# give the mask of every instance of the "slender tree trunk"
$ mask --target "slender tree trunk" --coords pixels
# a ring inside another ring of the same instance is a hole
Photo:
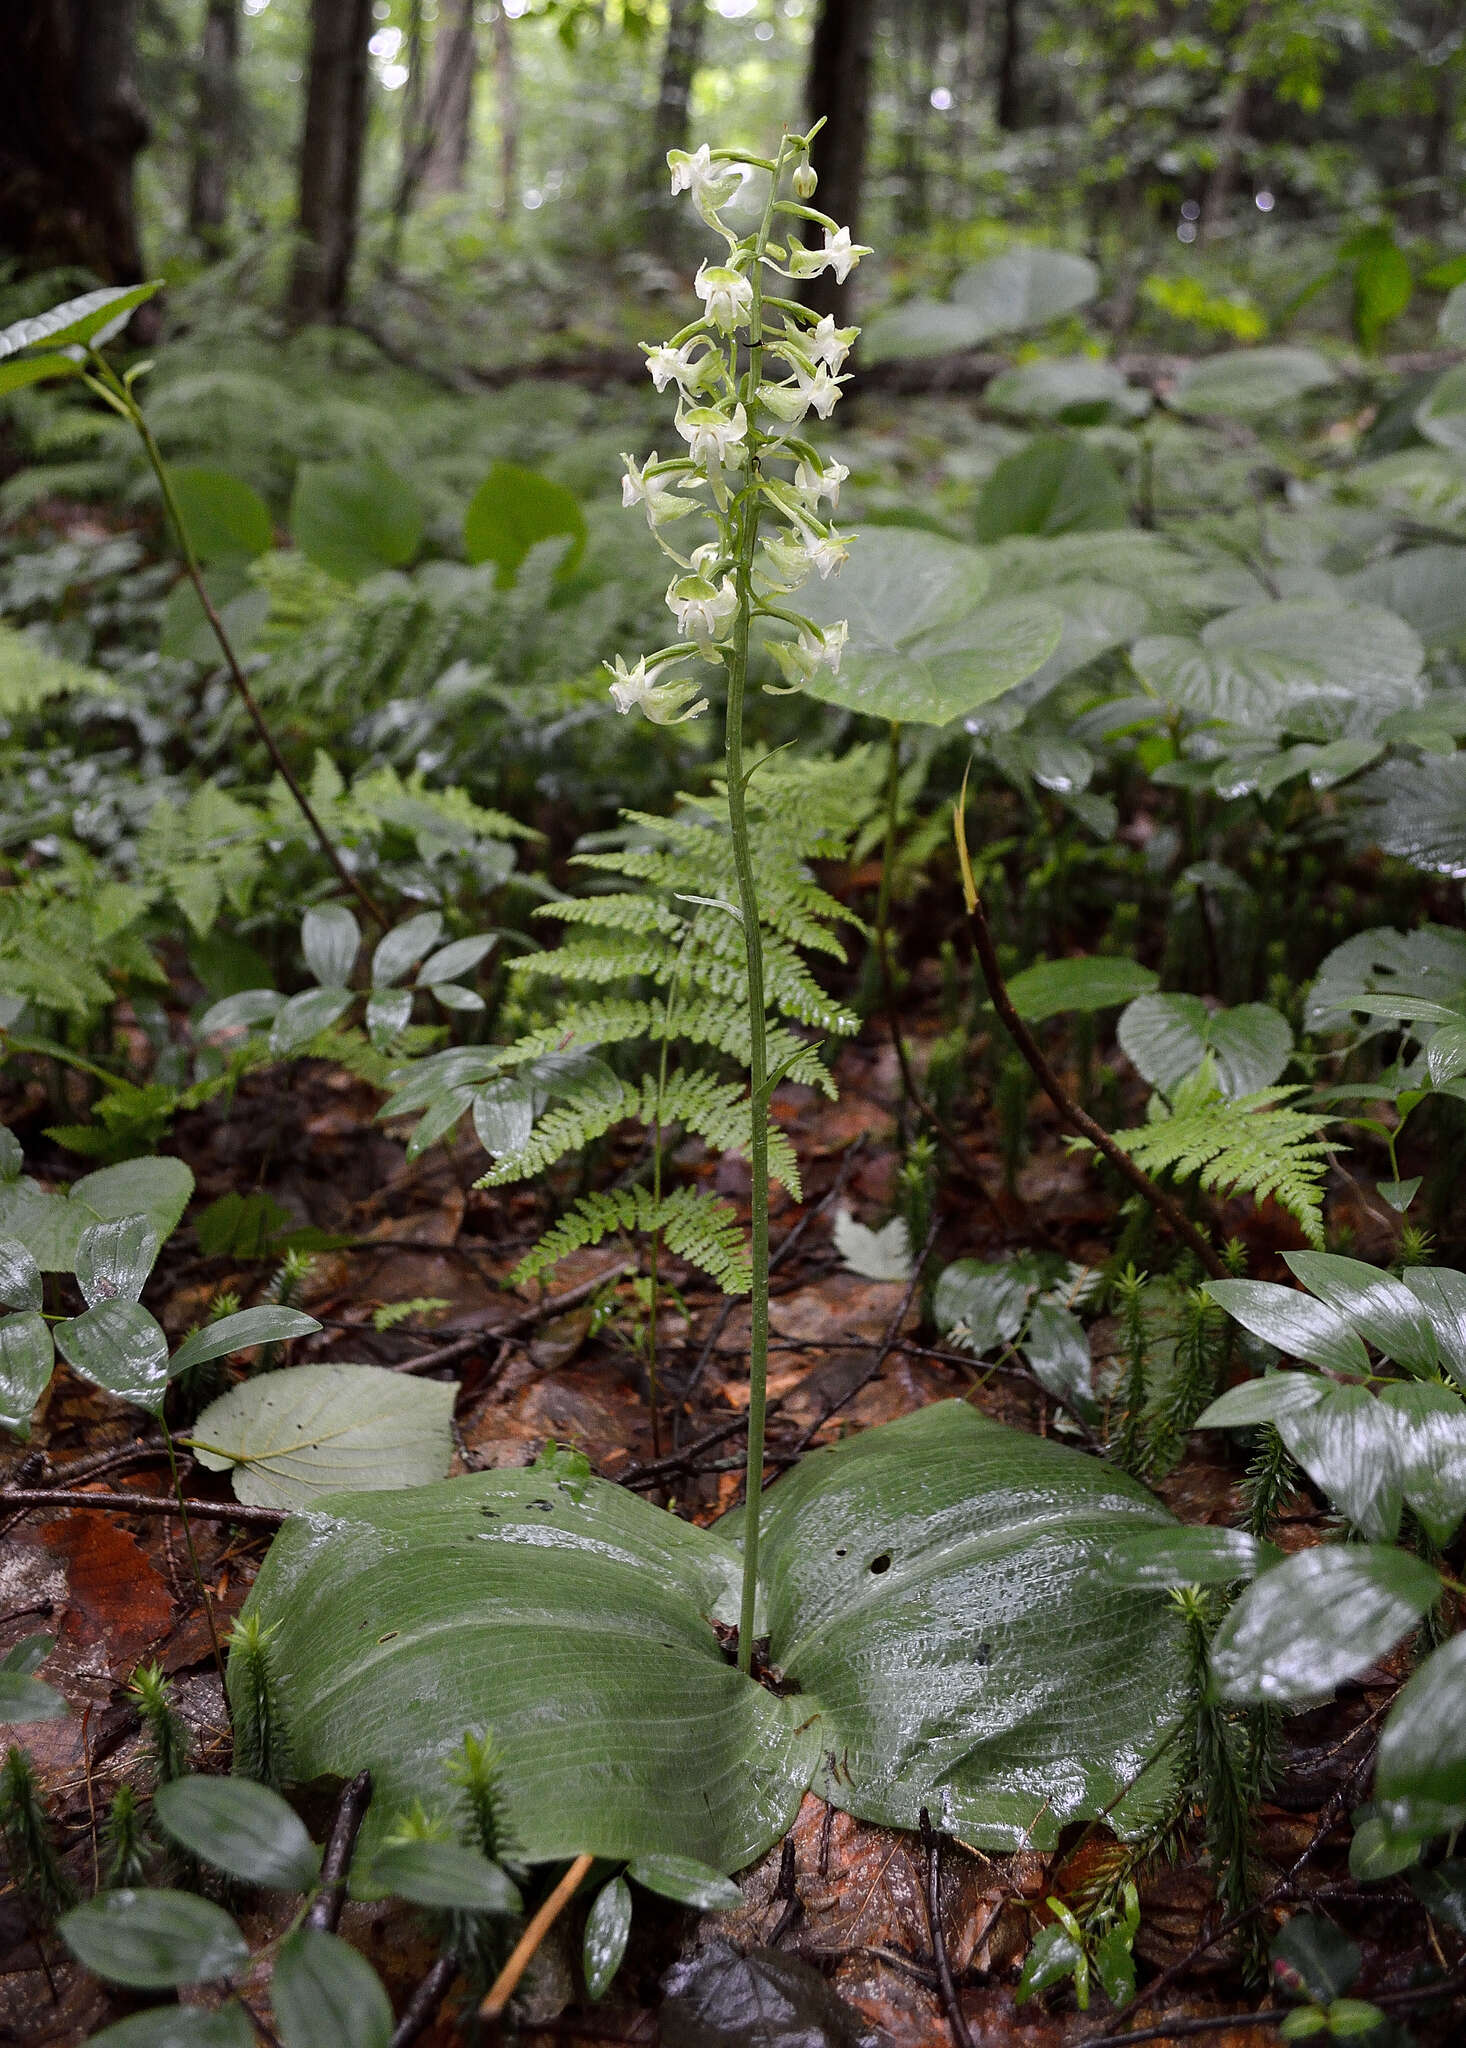
[[[493,23],[493,49],[499,137],[500,177],[499,214],[505,219],[512,209],[518,185],[519,111],[513,45],[508,18],[501,4],[496,10]]]
[[[1022,25],[1019,0],[1003,0],[1001,37],[996,88],[995,116],[998,127],[1005,132],[1015,131],[1023,125],[1021,82],[1022,62]]]
[[[109,283],[137,283],[143,276],[134,202],[134,163],[151,134],[133,74],[137,0],[25,0],[8,10],[4,58],[0,63],[0,248],[24,269],[79,266]]]
[[[238,93],[239,25],[238,0],[208,0],[198,72],[196,123],[189,200],[189,228],[194,237],[210,251],[220,248],[227,221],[230,171],[240,136]]]
[[[1202,197],[1201,232],[1204,239],[1212,237],[1225,226],[1235,188],[1250,104],[1250,83],[1245,77],[1237,77],[1229,94],[1217,140],[1217,154]]]
[[[813,160],[820,176],[816,203],[858,240],[867,150],[875,10],[873,0],[824,0],[812,39],[806,85],[806,111],[811,124],[823,115],[827,124],[814,145]],[[845,322],[852,293],[849,281],[841,285],[829,271],[807,283],[803,299],[811,307]]]
[[[298,228],[301,237],[289,293],[289,312],[297,322],[338,321],[344,316],[356,239],[361,167],[367,106],[368,44],[373,18],[371,0],[313,0],[311,49],[304,129],[299,158]]]
[[[425,191],[439,193],[458,192],[464,188],[470,143],[477,55],[473,0],[441,0],[434,37],[431,79],[428,90],[427,151],[422,180]]]
[[[646,171],[646,191],[660,201],[668,192],[666,157],[668,151],[688,146],[690,100],[693,83],[702,58],[706,19],[706,0],[670,0],[668,24],[660,71],[658,95],[653,118],[652,145]]]

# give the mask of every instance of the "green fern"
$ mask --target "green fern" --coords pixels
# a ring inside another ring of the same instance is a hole
[[[1173,1111],[1168,1114],[1158,1096],[1151,1099],[1152,1120],[1145,1125],[1113,1133],[1115,1142],[1149,1173],[1166,1172],[1182,1178],[1195,1173],[1202,1188],[1216,1193],[1247,1192],[1259,1203],[1271,1197],[1293,1216],[1312,1245],[1323,1246],[1322,1195],[1331,1146],[1319,1135],[1332,1119],[1315,1111],[1282,1106],[1300,1095],[1297,1087],[1274,1086],[1231,1100],[1221,1094],[1206,1063],[1175,1091]]]
[[[683,1186],[657,1200],[647,1188],[635,1186],[598,1192],[579,1199],[513,1271],[511,1285],[535,1279],[573,1251],[600,1243],[606,1236],[625,1232],[660,1233],[666,1246],[675,1255],[705,1271],[727,1294],[745,1293],[750,1285],[748,1254],[733,1208],[699,1189]]]
[[[116,695],[116,686],[100,672],[52,653],[40,636],[0,622],[0,717],[9,718],[27,715],[49,700],[69,693]]]

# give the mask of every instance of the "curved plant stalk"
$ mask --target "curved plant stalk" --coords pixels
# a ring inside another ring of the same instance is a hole
[[[163,497],[168,516],[177,537],[184,567],[220,650],[230,681],[272,762],[339,882],[383,933],[390,928],[390,920],[345,863],[288,762],[256,699],[216,606],[210,596],[155,437],[132,388],[132,378],[121,378],[95,349],[82,381],[135,429]]]

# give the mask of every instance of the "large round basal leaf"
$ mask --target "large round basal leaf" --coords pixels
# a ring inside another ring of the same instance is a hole
[[[1457,1635],[1432,1653],[1403,1687],[1392,1707],[1380,1738],[1375,1785],[1376,1798],[1383,1802],[1428,1802],[1433,1806],[1459,1809],[1466,1818],[1466,1635]]]
[[[1422,701],[1424,650],[1412,629],[1393,614],[1372,606],[1342,606],[1322,600],[1282,600],[1237,609],[1209,622],[1195,641],[1173,636],[1151,636],[1136,642],[1130,657],[1139,676],[1159,698],[1201,719],[1266,730],[1285,728],[1316,738],[1368,733],[1387,713]]]
[[[388,2048],[393,2028],[392,2006],[376,1972],[362,1954],[334,1933],[305,1925],[289,1935],[281,1945],[271,1981],[271,2001],[282,2048]]]
[[[154,1810],[167,1835],[213,1867],[243,1882],[283,1891],[305,1891],[315,1882],[320,1855],[299,1817],[278,1793],[242,1777],[189,1775],[160,1786],[154,1797]]]
[[[1455,454],[1466,453],[1466,364],[1459,364],[1443,372],[1414,413],[1414,422],[1420,433],[1430,442]]]
[[[304,463],[298,471],[290,509],[290,529],[297,545],[315,565],[340,580],[354,584],[390,568],[403,567],[413,559],[421,543],[424,524],[422,506],[409,481],[376,457],[338,464]]]
[[[980,543],[992,543],[1012,535],[1050,535],[1121,528],[1128,524],[1129,504],[1116,472],[1104,454],[1076,436],[1041,435],[999,462],[981,489],[974,517],[974,536]]]
[[[265,552],[272,545],[273,525],[268,507],[253,486],[226,471],[202,466],[187,466],[169,471],[170,481],[189,542],[199,561],[248,560]]]
[[[1440,1595],[1441,1583],[1436,1571],[1402,1550],[1380,1544],[1315,1547],[1292,1556],[1258,1578],[1222,1621],[1213,1644],[1212,1667],[1225,1697],[1278,1703],[1319,1699],[1387,1654]]]
[[[1414,548],[1372,564],[1347,579],[1346,586],[1352,600],[1382,607],[1405,619],[1427,646],[1456,646],[1466,637],[1466,548],[1439,544]]]
[[[914,1827],[924,1805],[938,1827],[980,1847],[1052,1847],[1068,1823],[1101,1815],[1124,1833],[1159,1811],[1170,1785],[1165,1761],[1146,1769],[1175,1724],[1183,1697],[1178,1614],[1163,1595],[1115,1588],[1100,1556],[1105,1544],[1137,1526],[1174,1527],[1155,1498],[1096,1460],[991,1422],[953,1400],[813,1454],[768,1491],[761,1558],[772,1660],[819,1710],[822,1771],[815,1788],[840,1808],[884,1825]]]
[[[150,1157],[125,1162],[85,1176],[64,1193],[47,1194],[31,1179],[23,1177],[0,1183],[0,1236],[19,1238],[25,1245],[42,1271],[72,1272],[81,1234],[93,1224],[134,1214],[146,1215],[160,1243],[166,1240],[181,1218],[194,1184],[190,1168],[172,1158]]]
[[[57,1323],[54,1334],[57,1347],[75,1371],[113,1394],[152,1411],[159,1410],[168,1380],[168,1348],[165,1334],[151,1314],[134,1300],[103,1300],[79,1316]]]
[[[1070,252],[1033,245],[1018,245],[961,273],[952,289],[952,302],[977,317],[979,339],[1036,327],[1088,303],[1098,292],[1100,275],[1088,259]]]
[[[1232,1279],[1205,1282],[1205,1291],[1241,1326],[1282,1352],[1352,1378],[1364,1378],[1370,1370],[1368,1354],[1354,1326],[1338,1310],[1298,1290],[1267,1282]]]
[[[887,360],[919,359],[964,351],[978,345],[987,331],[979,315],[969,308],[924,297],[913,297],[876,315],[861,332],[861,361],[868,365]]]
[[[52,1373],[54,1361],[53,1342],[49,1326],[37,1311],[0,1318],[0,1426],[24,1438],[29,1436],[31,1414]]]
[[[361,1851],[368,1856],[393,1816],[416,1798],[434,1807],[445,1798],[445,1767],[468,1729],[492,1728],[502,1756],[506,1833],[531,1863],[588,1852],[617,1860],[675,1852],[728,1872],[745,1866],[786,1832],[809,1782],[821,1740],[809,1700],[778,1699],[738,1673],[725,1657],[709,1617],[736,1613],[739,1561],[726,1543],[608,1484],[521,1470],[470,1475],[407,1493],[327,1497],[280,1531],[246,1609],[278,1627],[273,1644],[284,1734],[299,1778],[371,1770],[375,1792]]]
[[[255,2048],[258,2036],[240,2005],[231,2003],[216,2009],[177,2005],[150,2008],[121,2021],[90,2038],[84,2048]]]
[[[1314,350],[1283,346],[1234,351],[1197,361],[1180,375],[1168,402],[1183,413],[1251,419],[1285,407],[1310,391],[1332,384],[1336,375],[1327,361]]]
[[[1158,978],[1153,971],[1124,956],[1094,956],[1039,962],[1017,974],[1008,984],[1008,992],[1019,1015],[1029,1022],[1041,1022],[1052,1016],[1075,1011],[1092,1012],[1130,1002],[1154,989]]]
[[[586,524],[579,502],[569,489],[536,471],[506,462],[497,462],[475,495],[464,518],[463,537],[465,553],[471,563],[493,562],[501,585],[511,585],[529,552],[540,543],[564,536],[569,542],[556,573],[565,577],[578,565],[586,545]]]
[[[106,1980],[141,1989],[167,1988],[185,1984],[211,1982],[231,1975],[249,1963],[248,1945],[230,1915],[213,1903],[180,1890],[161,1889],[104,1891],[62,1916],[56,1928],[82,1965]]]
[[[189,1437],[194,1453],[209,1470],[231,1471],[236,1496],[247,1504],[296,1509],[349,1487],[361,1490],[420,1486],[443,1477],[452,1455],[451,1418],[458,1383],[424,1380],[369,1365],[330,1363],[259,1374],[231,1389],[201,1412]]]
[[[1003,372],[986,388],[985,404],[993,410],[1031,418],[1060,421],[1073,425],[1094,425],[1110,420],[1126,420],[1142,416],[1150,409],[1150,394],[1133,386],[1113,364],[1094,357],[1080,356],[1065,358],[1043,358]]]
[[[1293,1051],[1293,1033],[1285,1017],[1266,1004],[1247,1004],[1228,1010],[1210,1011],[1198,997],[1175,993],[1149,993],[1129,1004],[1117,1026],[1118,1043],[1144,1079],[1170,1096],[1210,1055],[1219,1087],[1234,1099],[1267,1087],[1277,1080]]]

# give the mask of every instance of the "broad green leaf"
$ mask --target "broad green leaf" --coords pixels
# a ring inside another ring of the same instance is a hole
[[[482,1912],[507,1916],[519,1913],[522,1902],[517,1888],[501,1868],[474,1849],[452,1842],[420,1840],[389,1843],[377,1851],[370,1865],[370,1887],[374,1894],[396,1896],[420,1905],[466,1912]]]
[[[57,349],[96,340],[105,330],[121,323],[130,313],[164,287],[162,279],[135,285],[102,288],[61,303],[42,314],[22,319],[0,330],[0,359],[29,348]]]
[[[1435,1332],[1441,1362],[1460,1387],[1466,1390],[1466,1274],[1453,1269],[1416,1267],[1406,1269],[1400,1276],[1404,1285],[1425,1309]]]
[[[1450,292],[1439,313],[1437,324],[1437,334],[1441,341],[1448,347],[1466,347],[1466,283],[1457,283]]]
[[[1350,1875],[1361,1883],[1375,1883],[1408,1870],[1417,1864],[1430,1830],[1401,1832],[1391,1827],[1382,1813],[1373,1812],[1357,1822],[1349,1850],[1348,1865]]]
[[[1312,391],[1336,382],[1334,370],[1320,354],[1306,348],[1274,346],[1228,352],[1196,362],[1184,369],[1168,399],[1173,408],[1183,413],[1247,419],[1277,411]]]
[[[1034,1939],[1025,1958],[1014,1994],[1014,2005],[1022,2005],[1030,1998],[1074,1975],[1084,1962],[1084,1951],[1060,1922],[1055,1921],[1040,1930]]]
[[[0,1426],[24,1438],[29,1436],[31,1412],[50,1379],[54,1362],[53,1341],[49,1325],[37,1311],[30,1311],[0,1319]]]
[[[1238,1529],[1197,1526],[1172,1529],[1139,1528],[1110,1542],[1103,1553],[1106,1567],[1117,1586],[1169,1588],[1187,1585],[1226,1585],[1252,1577],[1279,1557],[1276,1550]]]
[[[564,578],[577,567],[585,549],[587,533],[583,512],[573,492],[536,471],[506,462],[496,462],[465,513],[463,531],[464,551],[470,563],[494,562],[500,585],[511,585],[532,548],[546,541],[565,536],[570,541],[556,573]]]
[[[1394,1701],[1380,1738],[1375,1784],[1376,1798],[1389,1809],[1394,1802],[1451,1809],[1456,1816],[1448,1825],[1466,1824],[1466,1635],[1458,1634],[1433,1652],[1407,1682]]]
[[[609,1988],[622,1962],[631,1928],[633,1908],[632,1896],[624,1877],[617,1875],[604,1885],[593,1904],[587,1919],[582,1948],[582,1967],[588,1996],[597,2002]]]
[[[75,1265],[75,1277],[90,1308],[101,1301],[118,1298],[136,1301],[156,1259],[159,1247],[157,1235],[148,1216],[131,1215],[88,1226],[78,1241]]]
[[[1069,1822],[1102,1812],[1124,1834],[1166,1798],[1167,1767],[1144,1768],[1174,1725],[1181,1701],[1177,1614],[1164,1597],[1114,1587],[1097,1553],[1134,1526],[1173,1527],[1154,1497],[1094,1459],[988,1421],[964,1403],[947,1401],[809,1456],[766,1493],[761,1556],[772,1660],[801,1690],[794,1703],[819,1712],[821,1769],[814,1788],[840,1808],[883,1825],[913,1827],[924,1804],[936,1825],[982,1847],[1051,1846]]]
[[[1092,1012],[1133,1001],[1155,989],[1158,978],[1153,971],[1124,956],[1091,955],[1077,958],[1038,962],[1011,978],[1007,990],[1020,1016],[1034,1024],[1052,1016],[1074,1011]]]
[[[309,909],[302,920],[301,941],[306,964],[317,983],[324,989],[339,990],[348,984],[360,945],[360,930],[353,912],[344,904],[331,903]]]
[[[55,1688],[23,1671],[0,1667],[0,1725],[51,1721],[66,1718],[70,1711],[67,1701]]]
[[[1284,1353],[1352,1378],[1363,1378],[1370,1370],[1368,1354],[1355,1328],[1338,1310],[1298,1290],[1266,1282],[1227,1280],[1205,1282],[1205,1291],[1243,1327]]]
[[[1130,658],[1143,682],[1161,699],[1203,720],[1263,730],[1280,728],[1319,740],[1370,732],[1382,716],[1422,701],[1424,649],[1407,623],[1374,605],[1347,605],[1315,599],[1281,599],[1228,612],[1206,624],[1196,640],[1170,636],[1142,638],[1133,647]]]
[[[55,1647],[55,1637],[46,1633],[38,1632],[21,1639],[11,1647],[0,1662],[0,1672],[29,1677],[38,1669]]]
[[[103,1891],[61,1917],[56,1928],[78,1960],[98,1977],[135,1988],[152,1989],[210,1982],[230,1976],[248,1965],[249,1948],[233,1919],[214,1903],[178,1890],[159,1889]]]
[[[949,1340],[958,1341],[981,1357],[1018,1333],[1024,1320],[1031,1291],[1030,1283],[1009,1263],[992,1263],[962,1259],[947,1266],[940,1275],[934,1295],[933,1317],[939,1331]]]
[[[1022,1341],[1023,1354],[1042,1387],[1051,1396],[1088,1417],[1096,1413],[1092,1381],[1092,1358],[1082,1325],[1069,1310],[1052,1302],[1039,1302],[1033,1308]]]
[[[1272,1942],[1269,1953],[1274,1981],[1294,1996],[1305,1996],[1326,2003],[1342,1995],[1357,1979],[1363,1958],[1359,1947],[1323,1916],[1302,1912],[1287,1920]]]
[[[1452,1539],[1466,1509],[1466,1409],[1457,1395],[1434,1381],[1393,1382],[1380,1390],[1379,1404],[1396,1424],[1405,1498],[1433,1543],[1442,1548]]]
[[[983,605],[990,573],[986,558],[962,544],[911,529],[877,528],[863,539],[858,576],[805,587],[800,606],[820,625],[847,620],[850,635],[838,676],[822,668],[805,689],[822,700],[881,719],[942,725],[1000,695],[1034,672],[1056,647],[1063,631],[1062,615],[1051,606],[1033,598]]]
[[[861,332],[861,361],[867,364],[890,360],[918,359],[965,351],[979,345],[987,331],[979,314],[971,308],[918,295],[877,314]]]
[[[1284,1016],[1266,1004],[1251,1004],[1211,1012],[1199,998],[1186,994],[1150,993],[1139,996],[1123,1013],[1117,1028],[1118,1043],[1143,1077],[1169,1096],[1210,1057],[1215,1078],[1225,1094],[1236,1099],[1271,1085],[1281,1075],[1293,1050],[1293,1033]]]
[[[742,1905],[743,1896],[738,1886],[716,1869],[694,1858],[670,1854],[641,1855],[630,1863],[628,1874],[633,1881],[662,1896],[703,1911],[727,1911]]]
[[[43,1305],[43,1282],[40,1270],[28,1248],[17,1239],[2,1239],[0,1243],[0,1306],[16,1310],[37,1310]]]
[[[1364,568],[1346,580],[1346,587],[1353,601],[1380,606],[1405,619],[1427,646],[1455,646],[1466,638],[1466,548],[1442,544],[1412,548]]]
[[[273,539],[273,523],[267,505],[250,484],[222,469],[188,465],[168,472],[188,539],[200,562],[223,560],[248,560],[269,550]]]
[[[1400,1431],[1395,1418],[1363,1385],[1329,1386],[1319,1403],[1281,1415],[1276,1425],[1290,1453],[1307,1474],[1367,1540],[1378,1543],[1392,1542],[1398,1532],[1404,1495],[1404,1474],[1400,1454]]]
[[[370,1855],[389,1818],[416,1799],[442,1801],[445,1767],[468,1727],[492,1727],[502,1756],[506,1831],[529,1863],[591,1852],[614,1860],[677,1852],[724,1871],[744,1868],[785,1832],[809,1783],[821,1737],[809,1700],[777,1698],[739,1674],[725,1657],[709,1616],[736,1612],[739,1559],[728,1543],[602,1481],[506,1469],[406,1491],[319,1499],[276,1538],[251,1595],[248,1611],[278,1625],[273,1644],[284,1734],[299,1778],[371,1770],[376,1793],[361,1852]]]
[[[288,1935],[279,1950],[271,1982],[271,2002],[282,2048],[389,2048],[394,2022],[391,2004],[377,1974],[363,1955],[336,1934],[305,1926]]]
[[[1466,453],[1466,364],[1459,364],[1443,372],[1414,412],[1414,423],[1424,438],[1454,454]]]
[[[952,300],[976,316],[980,323],[978,339],[1034,328],[1090,302],[1099,290],[1099,274],[1093,263],[1081,255],[1037,245],[1018,244],[960,274],[953,287]]]
[[[368,998],[365,1013],[366,1028],[373,1045],[388,1046],[404,1030],[411,1018],[414,1000],[412,989],[378,991]]]
[[[42,1271],[73,1271],[81,1233],[95,1223],[136,1214],[146,1215],[161,1244],[178,1224],[193,1188],[193,1173],[179,1160],[149,1156],[102,1169],[81,1179],[65,1193],[45,1194],[32,1179],[19,1178],[0,1185],[0,1236],[18,1238],[28,1249]]]
[[[476,967],[497,943],[497,933],[480,933],[452,942],[441,948],[424,961],[417,977],[419,985],[427,986],[447,981],[456,981]]]
[[[336,1022],[355,1001],[353,992],[344,988],[320,987],[304,991],[286,1000],[276,1012],[269,1036],[269,1048],[273,1055],[284,1056],[298,1050]]]
[[[1090,425],[1142,417],[1150,408],[1150,393],[1133,386],[1113,364],[1094,357],[1080,356],[1065,358],[1041,358],[1000,373],[987,387],[984,398],[988,408],[1028,418],[1056,420],[1073,425]]]
[[[150,2008],[121,2021],[90,2037],[84,2048],[255,2048],[258,2036],[240,2005],[232,2003],[216,2009],[176,2005]]]
[[[166,1336],[152,1315],[134,1300],[104,1300],[77,1317],[61,1321],[53,1331],[57,1347],[74,1370],[115,1395],[157,1413],[168,1382],[168,1349]]]
[[[208,1008],[198,1021],[197,1032],[199,1039],[207,1039],[221,1033],[229,1033],[246,1028],[276,1016],[286,1000],[277,990],[263,988],[253,988],[230,994]]]
[[[204,586],[237,655],[249,652],[269,619],[269,592],[250,583],[238,558],[225,558],[205,572]],[[160,636],[160,651],[173,659],[192,661],[209,668],[217,668],[223,658],[219,641],[191,580],[185,576],[176,583],[165,605]]]
[[[1151,610],[1144,600],[1128,589],[1075,578],[1054,585],[1043,595],[1060,609],[1064,622],[1060,644],[1028,681],[1025,696],[1036,702],[1070,676],[1078,673],[1102,655],[1137,638],[1151,622]]]
[[[1294,1274],[1309,1290],[1350,1321],[1365,1340],[1405,1370],[1426,1378],[1435,1372],[1440,1356],[1433,1321],[1416,1295],[1399,1280],[1363,1262],[1324,1252],[1285,1252],[1284,1259]]]
[[[349,1486],[366,1490],[420,1486],[442,1477],[452,1456],[451,1418],[457,1383],[422,1380],[375,1366],[330,1363],[255,1375],[211,1403],[196,1420],[190,1439],[194,1453],[209,1470],[231,1471],[236,1497],[249,1504],[295,1509]]]
[[[1425,871],[1466,879],[1466,755],[1457,753],[1444,757],[1384,761],[1360,786],[1360,792],[1368,801],[1356,812],[1361,839]]]
[[[1212,1649],[1213,1670],[1225,1697],[1276,1703],[1319,1699],[1387,1654],[1441,1594],[1439,1574],[1415,1557],[1388,1545],[1319,1546],[1294,1555],[1256,1580],[1220,1624]]]
[[[299,1817],[278,1793],[242,1777],[189,1775],[160,1786],[154,1796],[154,1810],[161,1825],[172,1839],[213,1867],[243,1882],[289,1892],[305,1891],[315,1882],[320,1855]]]
[[[1327,1389],[1327,1383],[1314,1375],[1295,1372],[1274,1372],[1227,1390],[1204,1409],[1194,1425],[1199,1428],[1230,1428],[1275,1425],[1283,1415],[1305,1411],[1318,1404]],[[1222,1283],[1208,1283],[1208,1292]]]
[[[424,529],[423,509],[410,482],[375,456],[352,462],[333,464],[303,463],[298,471],[290,509],[290,529],[297,545],[313,564],[345,583],[356,584],[387,569],[405,567],[417,555]]]
[[[60,350],[21,358],[11,358],[0,361],[0,398],[40,382],[78,376],[82,373],[82,364]]]
[[[285,1342],[318,1332],[322,1326],[316,1319],[300,1311],[266,1303],[218,1319],[196,1330],[175,1352],[170,1363],[170,1377],[200,1363],[263,1344]]]
[[[371,967],[372,986],[376,990],[388,988],[398,981],[436,945],[444,921],[439,912],[425,912],[414,916],[385,934],[374,949]]]

